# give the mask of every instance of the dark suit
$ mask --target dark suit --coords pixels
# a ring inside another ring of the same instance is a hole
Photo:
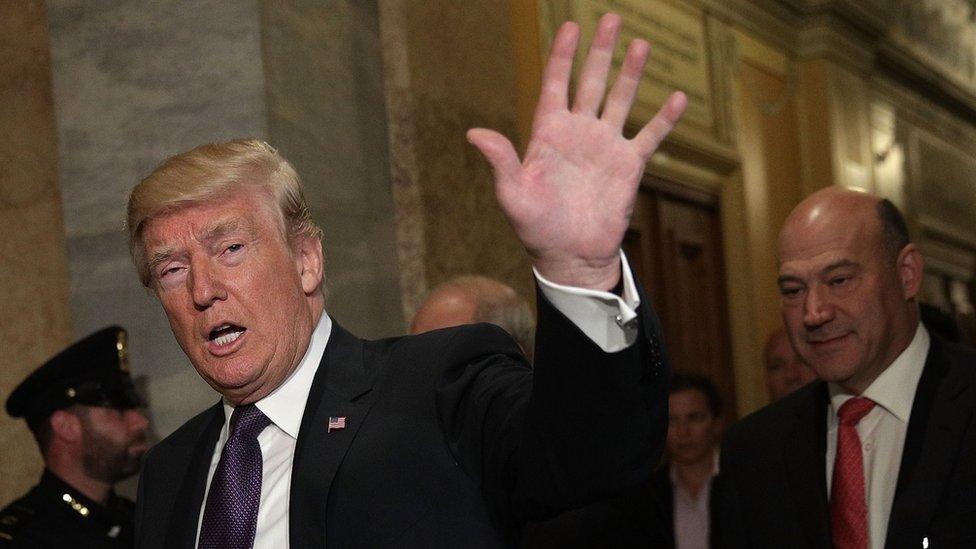
[[[305,406],[293,463],[288,530],[292,547],[406,546],[489,547],[514,543],[522,521],[545,517],[645,482],[660,455],[667,427],[667,372],[656,318],[642,295],[638,343],[619,353],[604,353],[540,295],[535,371],[530,370],[513,340],[499,328],[486,325],[460,327],[417,336],[364,342],[335,324]],[[224,417],[220,403],[194,418],[149,452],[140,482],[136,522],[139,547],[191,547],[194,542],[208,469]],[[327,433],[328,417],[347,417],[345,429]]]
[[[828,497],[825,477],[827,408],[829,404],[826,382],[817,381],[743,419],[728,430],[721,455],[715,545],[720,547],[781,548],[825,548],[831,546]],[[976,426],[973,418],[976,407],[976,351],[943,342],[934,335],[913,403],[886,538],[886,548],[919,548],[927,536],[930,547],[976,547]]]
[[[603,547],[624,548],[646,547],[656,549],[667,549],[675,547],[673,527],[673,490],[668,469],[665,465],[656,471],[648,482],[622,496],[594,503],[585,507],[568,511],[548,521],[530,524],[524,529],[521,544],[522,549],[562,549]]]

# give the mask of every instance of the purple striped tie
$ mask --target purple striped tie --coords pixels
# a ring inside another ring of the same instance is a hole
[[[254,541],[261,492],[263,459],[257,437],[271,422],[253,403],[236,407],[231,417],[229,437],[224,447],[210,486],[203,518],[198,545],[199,549],[252,549]]]

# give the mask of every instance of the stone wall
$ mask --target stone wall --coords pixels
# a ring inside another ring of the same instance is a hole
[[[206,142],[242,136],[267,137],[267,125],[257,0],[229,3],[218,0],[159,2],[87,2],[71,0],[48,0],[48,6],[65,225],[70,276],[70,304],[76,339],[114,322],[128,328],[132,371],[148,398],[154,437],[163,437],[216,399],[215,393],[197,375],[178,346],[158,303],[140,284],[128,256],[124,223],[128,191],[165,157]],[[134,481],[122,490],[133,494]]]
[[[47,22],[44,4],[41,0],[12,0],[0,3],[0,114],[3,138],[0,142],[0,301],[0,402],[5,402],[13,388],[45,359],[71,340],[71,324],[68,301],[68,273],[58,177],[58,152],[52,96]],[[42,468],[41,458],[24,422],[11,419],[4,412],[0,416],[0,507],[17,497],[36,481]]]

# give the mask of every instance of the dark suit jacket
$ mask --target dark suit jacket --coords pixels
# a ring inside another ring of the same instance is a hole
[[[673,527],[673,488],[670,480],[668,467],[663,466],[657,469],[649,481],[621,496],[593,503],[582,508],[568,511],[548,521],[530,524],[525,527],[521,543],[522,549],[564,549],[604,547],[609,548],[642,548],[667,549],[675,547]]]
[[[667,368],[662,354],[659,325],[643,295],[638,343],[619,353],[605,354],[540,295],[535,370],[529,370],[515,342],[499,328],[487,325],[459,327],[417,336],[375,341],[359,340],[336,324],[313,382],[298,436],[291,481],[289,531],[291,547],[465,546],[489,547],[515,543],[520,524],[623,491],[646,480],[658,461],[667,428]],[[140,482],[136,519],[138,547],[193,547],[209,464],[224,418],[220,403],[189,421],[148,453]],[[346,416],[346,428],[327,432],[328,417]]]
[[[827,407],[829,403],[826,383],[817,381],[745,418],[730,428],[724,442],[721,459],[714,545],[718,547],[782,548],[826,548],[831,546],[828,499],[825,476]],[[976,351],[943,342],[934,336],[913,403],[886,538],[886,548],[919,548],[927,536],[930,547],[976,547],[976,426],[973,418],[976,407]]]

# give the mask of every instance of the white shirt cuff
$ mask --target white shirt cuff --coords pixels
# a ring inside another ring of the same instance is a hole
[[[571,321],[591,340],[607,353],[624,350],[635,342],[638,334],[637,309],[640,304],[640,300],[632,273],[624,253],[620,252],[623,287],[622,297],[612,293],[557,284],[547,280],[533,267],[533,272],[545,297],[564,315]]]

